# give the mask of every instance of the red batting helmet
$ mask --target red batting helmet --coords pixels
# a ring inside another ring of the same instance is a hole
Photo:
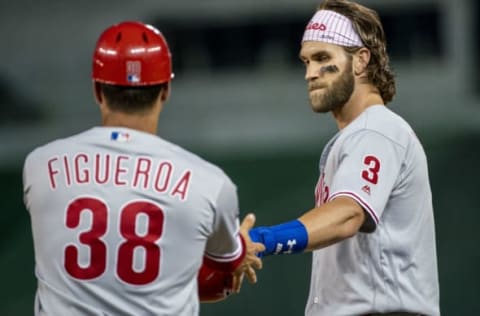
[[[152,26],[138,22],[130,21],[126,21],[112,26],[108,28],[100,35],[95,48],[93,59],[93,68],[92,77],[94,81],[108,84],[124,86],[140,86],[161,84],[170,81],[173,77],[171,61],[171,54],[167,43],[161,32]]]

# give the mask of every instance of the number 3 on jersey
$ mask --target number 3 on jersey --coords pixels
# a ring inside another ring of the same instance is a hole
[[[119,233],[123,240],[118,247],[114,245],[107,245],[102,239],[107,232],[109,218],[107,205],[99,199],[91,197],[78,198],[70,203],[67,208],[66,219],[66,226],[71,229],[77,228],[80,224],[80,217],[82,212],[91,212],[91,225],[90,229],[79,234],[78,242],[90,248],[90,262],[82,267],[79,262],[79,247],[71,244],[65,248],[64,259],[65,268],[68,274],[77,279],[87,280],[99,277],[106,271],[107,251],[116,251],[116,273],[121,280],[129,284],[138,285],[147,284],[155,280],[159,273],[160,255],[160,249],[156,243],[162,236],[164,217],[163,212],[160,207],[150,202],[144,201],[134,201],[127,204],[120,210],[119,222]],[[134,269],[134,260],[135,250],[139,247],[144,249],[143,270]],[[137,219],[141,214],[149,219],[146,233],[141,235],[137,233],[136,228]],[[114,249],[108,249],[109,246]]]
[[[368,181],[373,184],[377,184],[378,182],[378,174],[380,170],[380,161],[375,156],[369,155],[364,158],[363,162],[368,168],[363,170],[361,174],[362,178]]]

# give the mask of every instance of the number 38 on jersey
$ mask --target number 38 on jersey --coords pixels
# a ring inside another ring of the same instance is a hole
[[[78,234],[78,239],[72,244],[67,245],[64,250],[64,267],[68,274],[77,280],[90,280],[102,276],[107,270],[107,257],[112,257],[109,252],[115,252],[115,271],[117,278],[128,284],[137,285],[143,285],[153,282],[158,276],[160,269],[160,260],[161,250],[157,243],[162,236],[164,217],[162,209],[151,202],[136,200],[128,203],[119,210],[119,223],[109,224],[108,205],[99,198],[91,197],[81,197],[72,201],[67,207],[66,211],[65,224],[68,229],[78,230],[82,220],[86,220],[84,213],[90,213],[91,223],[88,230],[83,231]],[[107,244],[103,239],[108,234],[115,234],[121,237],[118,245]],[[146,232],[139,232],[136,226],[140,216],[147,220]],[[82,258],[88,257],[89,262],[80,261],[79,249],[88,248],[89,256],[82,256]],[[109,232],[108,227],[116,227]],[[141,256],[139,259],[134,256]]]

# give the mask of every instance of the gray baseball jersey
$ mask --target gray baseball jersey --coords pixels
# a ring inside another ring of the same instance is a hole
[[[433,210],[426,155],[421,144],[408,124],[400,117],[383,105],[376,105],[368,108],[357,118],[338,133],[325,147],[320,160],[320,177],[315,192],[317,207],[340,196],[347,196],[358,202],[367,213],[367,220],[354,237],[313,252],[310,292],[305,311],[307,316],[356,316],[374,312],[408,311],[433,316],[439,315],[439,287],[437,273],[436,248]]]
[[[63,316],[86,315],[198,315],[199,307],[196,275],[204,257],[220,269],[229,270],[244,251],[239,235],[238,202],[236,187],[222,170],[181,148],[156,136],[125,128],[95,127],[80,134],[52,142],[36,149],[28,155],[24,167],[24,200],[31,217],[38,284],[35,305],[35,315]]]

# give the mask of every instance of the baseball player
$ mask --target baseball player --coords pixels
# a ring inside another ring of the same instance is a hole
[[[358,4],[344,0],[329,0],[322,3],[306,27],[300,52],[300,58],[304,64],[310,102],[314,111],[320,113],[331,112],[340,130],[326,145],[320,158],[318,183],[315,190],[316,206],[295,220],[275,226],[257,227],[250,231],[252,240],[264,242],[266,249],[261,255],[300,253],[313,250],[311,284],[304,315],[315,316],[403,315],[439,315],[439,287],[437,273],[436,248],[433,211],[426,156],[421,144],[406,121],[385,106],[395,95],[394,76],[390,70],[383,28],[376,12]]]
[[[233,284],[232,271],[237,276],[247,275],[250,281],[256,282],[255,268],[262,268],[256,253],[263,250],[263,245],[251,243],[247,231],[254,225],[254,217],[249,214],[240,228],[236,186],[222,170],[176,145],[156,136],[159,114],[170,93],[170,83],[172,76],[170,51],[163,36],[157,29],[139,22],[126,21],[107,28],[98,39],[93,58],[94,93],[102,115],[102,126],[94,127],[74,136],[56,140],[36,149],[27,156],[24,166],[24,200],[31,217],[38,284],[34,308],[36,316],[95,315],[199,315],[199,294],[206,293],[206,299],[221,298],[224,282],[230,286],[224,290],[238,290],[238,284]],[[231,277],[218,279],[215,271]],[[210,288],[210,280],[214,280],[219,288]],[[197,274],[201,287],[197,288]]]

